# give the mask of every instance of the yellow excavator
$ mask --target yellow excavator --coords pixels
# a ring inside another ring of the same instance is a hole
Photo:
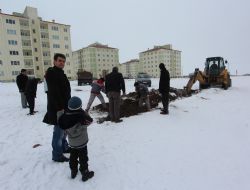
[[[190,75],[190,78],[187,84],[184,88],[186,90],[187,94],[191,94],[191,89],[194,83],[198,80],[200,89],[203,89],[211,87],[221,87],[225,89],[226,90],[229,86],[230,88],[232,83],[231,81],[230,74],[226,68],[227,61],[225,60],[221,57],[208,57],[210,58],[206,58],[205,67],[204,71],[203,72],[196,68],[194,73]]]

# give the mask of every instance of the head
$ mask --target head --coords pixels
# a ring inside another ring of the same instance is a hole
[[[27,70],[25,69],[21,69],[21,74],[27,75]]]
[[[118,67],[113,67],[112,72],[118,72]]]
[[[80,98],[75,96],[73,96],[73,98],[72,96],[68,102],[68,109],[72,111],[81,109],[82,107],[82,102]]]
[[[159,66],[160,70],[162,70],[166,69],[164,63],[160,63]]]
[[[64,68],[65,64],[66,58],[64,54],[56,53],[54,56],[54,65],[59,68],[62,69]]]
[[[135,87],[139,86],[139,82],[135,82],[134,84],[134,88]]]

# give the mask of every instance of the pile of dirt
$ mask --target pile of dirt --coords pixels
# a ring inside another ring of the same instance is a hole
[[[127,117],[139,114],[140,113],[147,112],[147,109],[145,104],[143,107],[138,107],[139,101],[137,97],[137,93],[135,92],[131,92],[133,93],[130,93],[121,97],[120,117]],[[149,97],[151,109],[157,108],[160,101],[161,103],[161,96],[158,90],[152,89],[149,93]],[[188,96],[185,90],[182,89],[170,88],[169,99],[171,101],[173,101],[179,98]],[[101,112],[107,112],[107,110],[102,107],[102,104],[100,104],[92,108],[95,110]],[[106,118],[100,118],[100,123],[104,121],[107,121],[111,119],[108,117],[104,117]],[[109,105],[107,102],[106,104],[107,108]],[[192,92],[195,93],[195,91]]]

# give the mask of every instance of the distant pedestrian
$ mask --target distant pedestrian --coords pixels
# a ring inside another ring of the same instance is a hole
[[[106,76],[105,87],[107,95],[109,99],[109,114],[112,122],[117,122],[115,123],[122,122],[122,121],[120,118],[120,93],[121,89],[123,91],[123,95],[125,95],[125,84],[124,79],[121,73],[118,72],[118,68],[116,67],[114,67],[112,71],[112,72],[107,75]]]
[[[30,110],[29,115],[33,115],[37,112],[35,110],[34,112],[35,102],[36,95],[37,89],[37,85],[39,81],[40,83],[40,79],[38,78],[32,78],[28,80],[25,91],[25,96],[26,96],[29,107]]]
[[[100,79],[93,81],[94,82],[90,85],[92,86],[89,100],[87,106],[86,110],[84,111],[88,112],[92,104],[96,97],[99,99],[102,104],[103,108],[106,109],[106,104],[104,99],[101,93],[102,92],[100,91],[105,92],[104,78],[100,78]]]
[[[21,73],[16,77],[16,81],[21,97],[21,102],[22,108],[26,108],[28,107],[27,104],[27,100],[25,94],[24,94],[26,86],[28,79],[27,73],[26,69],[21,69]]]
[[[139,107],[143,107],[143,103],[145,102],[148,112],[151,108],[150,105],[149,96],[149,92],[148,87],[144,84],[137,82],[134,83],[135,91],[137,92],[139,100]]]
[[[168,71],[163,63],[161,63],[160,62],[159,67],[161,71],[159,85],[159,92],[161,93],[162,99],[163,108],[161,112],[161,114],[165,114],[163,115],[169,114],[169,98],[170,82],[170,76]]]
[[[67,153],[69,150],[68,144],[66,140],[66,135],[64,131],[59,126],[57,121],[58,117],[64,113],[64,111],[67,107],[68,102],[71,96],[71,90],[69,81],[64,73],[63,69],[65,65],[66,58],[65,55],[58,53],[54,55],[54,67],[48,68],[46,75],[46,80],[48,88],[47,96],[48,100],[47,107],[47,112],[44,118],[43,122],[48,123],[46,124],[54,125],[54,130],[52,140],[52,149],[53,147],[52,156],[52,160],[59,162],[63,162],[70,160],[64,156],[63,153]]]
[[[78,172],[78,163],[80,164],[80,168],[79,169],[82,175],[82,181],[86,181],[94,176],[94,172],[93,171],[89,171],[88,166],[88,153],[87,144],[89,139],[88,138],[87,128],[91,123],[94,120],[83,110],[82,109],[82,102],[80,98],[76,97],[73,97],[69,100],[68,105],[68,110],[66,110],[64,114],[59,118],[59,126],[64,130],[65,130],[68,135],[69,145],[71,147],[70,152],[70,159],[69,164],[71,171],[71,179],[75,178]]]

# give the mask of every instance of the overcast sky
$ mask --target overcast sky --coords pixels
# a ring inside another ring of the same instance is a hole
[[[50,20],[55,19],[57,22],[71,25],[72,50],[76,50],[97,41],[104,44],[108,44],[109,46],[119,48],[120,62],[122,63],[134,58],[139,58],[138,53],[156,45],[172,44],[174,49],[182,51],[182,65],[184,74],[190,73],[197,67],[203,70],[204,66],[205,58],[211,56],[221,56],[228,60],[231,73],[235,74],[237,68],[239,74],[250,73],[250,63],[249,59],[250,51],[250,0],[87,0],[29,0],[0,0],[0,7],[3,13],[23,12],[26,5],[38,8],[38,14],[45,20]]]

